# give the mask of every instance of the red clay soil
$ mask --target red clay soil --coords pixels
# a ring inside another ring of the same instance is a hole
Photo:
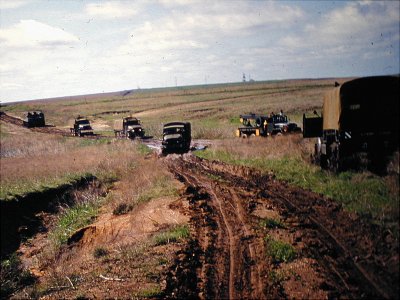
[[[398,298],[399,258],[399,243],[392,234],[366,222],[355,215],[344,211],[337,203],[309,191],[291,187],[274,179],[273,175],[263,175],[254,170],[199,159],[192,156],[178,157],[168,157],[167,161],[170,169],[186,186],[186,194],[190,204],[193,239],[179,255],[169,275],[166,293],[166,298],[184,298],[191,297],[204,299],[275,298],[346,298],[357,299]],[[295,247],[297,255],[294,261],[281,263],[273,261],[267,254],[265,236],[291,244]],[[267,216],[276,216],[285,224],[284,228],[266,229],[260,228],[259,221]]]

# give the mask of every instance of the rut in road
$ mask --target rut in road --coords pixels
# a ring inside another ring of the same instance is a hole
[[[298,241],[305,246],[298,255],[302,257],[311,258],[317,262],[317,276],[323,281],[317,288],[329,298],[398,298],[398,266],[394,254],[398,253],[399,247],[395,239],[391,239],[389,235],[378,228],[343,210],[340,205],[315,193],[292,187],[273,179],[272,175],[266,175],[252,169],[199,159],[189,155],[178,157],[167,157],[166,161],[172,173],[185,184],[191,211],[191,228],[194,236],[189,248],[182,252],[174,267],[167,285],[167,295],[172,298],[198,297],[206,298],[291,298],[290,290],[285,290],[271,281],[273,266],[266,257],[264,237],[257,229],[257,219],[252,213],[253,208],[270,202],[283,218]]]
[[[246,209],[242,207],[235,190],[227,187],[213,178],[187,167],[185,163],[179,164],[174,163],[170,164],[171,171],[187,186],[187,192],[190,196],[190,201],[194,212],[191,223],[195,228],[196,238],[202,251],[198,258],[201,266],[197,271],[196,277],[199,279],[196,288],[201,298],[223,299],[236,299],[247,298],[260,299],[266,297],[265,289],[268,285],[265,278],[265,262],[259,260],[264,258],[260,253],[256,253],[256,249],[262,249],[261,241],[255,238],[248,220]],[[178,298],[188,296],[189,291],[177,291]]]

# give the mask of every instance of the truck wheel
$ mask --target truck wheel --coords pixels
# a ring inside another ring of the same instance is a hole
[[[242,134],[241,136],[244,140],[245,139],[248,137],[246,134]]]
[[[339,149],[338,145],[335,143],[333,143],[330,147],[331,152],[329,160],[329,168],[335,173],[340,171],[340,164]]]

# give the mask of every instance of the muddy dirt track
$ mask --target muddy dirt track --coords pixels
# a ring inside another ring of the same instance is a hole
[[[189,199],[191,211],[191,225],[194,237],[187,249],[178,255],[175,267],[169,275],[168,291],[171,298],[193,297],[208,298],[228,298],[232,299],[247,298],[259,299],[264,298],[384,298],[398,298],[398,244],[389,232],[379,232],[379,228],[370,225],[354,215],[344,212],[338,204],[313,193],[290,187],[270,176],[262,175],[256,171],[241,167],[235,167],[215,162],[210,162],[187,155],[176,159],[166,158],[169,167],[176,177],[186,185],[186,195]],[[267,209],[277,210],[289,230],[282,231],[279,236],[296,246],[298,259],[312,260],[312,268],[302,275],[300,269],[297,273],[297,281],[305,281],[299,286],[292,280],[275,284],[272,275],[277,266],[275,262],[269,262],[265,252],[265,233],[257,229],[258,218],[254,212]]]
[[[36,132],[50,134],[65,136],[72,136],[70,131],[65,129],[61,129],[51,125],[47,125],[43,127],[37,127],[29,128],[31,131]],[[0,112],[0,120],[9,123],[22,127],[24,127],[23,122],[24,121],[20,119],[6,114],[4,112]],[[95,135],[91,135],[91,136],[87,135],[83,138],[95,139],[104,138],[108,138],[110,137],[103,136],[96,134]]]

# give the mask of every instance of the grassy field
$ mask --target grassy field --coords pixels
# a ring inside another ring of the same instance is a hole
[[[34,101],[4,106],[2,110],[16,116],[22,117],[25,111],[39,109],[44,111],[48,123],[63,127],[69,127],[76,116],[81,115],[87,116],[96,124],[95,129],[103,131],[112,131],[115,120],[131,114],[141,119],[144,127],[149,135],[160,136],[163,123],[176,120],[192,121],[194,138],[225,138],[233,136],[234,130],[239,123],[239,115],[243,113],[268,113],[282,110],[288,114],[292,121],[300,122],[303,112],[321,108],[323,94],[332,87],[335,81],[344,81],[339,79],[325,79],[323,80],[299,80],[263,82],[169,88],[164,89],[134,90],[128,94],[109,94],[86,97],[48,101]]]
[[[264,170],[272,170],[278,178],[336,199],[344,203],[351,210],[386,218],[388,210],[392,214],[398,207],[398,186],[392,177],[380,178],[371,174],[346,172],[338,176],[324,172],[309,164],[308,158],[313,149],[313,140],[296,137],[285,139],[260,139],[256,141],[243,141],[234,138],[234,131],[239,125],[239,114],[252,112],[265,114],[282,110],[287,113],[290,119],[301,125],[302,113],[321,109],[323,96],[326,91],[332,88],[335,81],[342,82],[346,79],[323,79],[319,80],[298,80],[278,81],[139,90],[121,93],[102,94],[51,100],[33,101],[4,106],[1,109],[12,115],[22,117],[25,111],[39,109],[44,111],[47,122],[62,127],[68,127],[76,115],[86,115],[91,119],[95,129],[104,134],[112,134],[114,121],[130,114],[140,118],[148,135],[160,136],[163,123],[174,120],[183,120],[192,122],[193,138],[210,139],[215,140],[214,145],[211,149],[198,155],[211,159],[219,159],[231,163],[255,166]],[[8,124],[1,124],[1,199],[57,185],[88,173],[98,176],[116,177],[114,166],[131,159],[131,146],[120,141],[74,139],[40,134]],[[398,167],[395,162],[394,173],[398,175]],[[140,199],[146,199],[146,194]]]

